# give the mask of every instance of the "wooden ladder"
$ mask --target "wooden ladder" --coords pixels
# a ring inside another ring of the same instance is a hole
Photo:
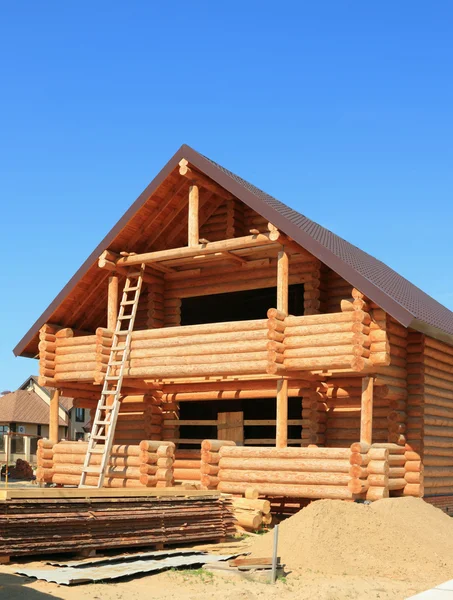
[[[130,354],[131,338],[139,301],[145,267],[143,263],[138,271],[130,271],[127,276],[121,302],[105,377],[101,394],[96,410],[82,472],[79,488],[102,488],[108,467],[120,405],[120,398],[125,366]],[[102,455],[101,465],[91,465],[91,458],[95,455]],[[98,478],[96,485],[86,485],[87,476],[94,476]]]

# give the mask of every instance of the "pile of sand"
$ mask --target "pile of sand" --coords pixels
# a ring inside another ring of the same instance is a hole
[[[331,500],[322,500],[314,502],[281,524],[279,528],[278,553],[289,570],[306,572],[373,577],[379,576],[400,579],[415,578],[421,575],[443,581],[453,578],[453,519],[438,509],[417,498],[394,498],[380,500],[369,505]],[[272,552],[273,532],[256,539],[250,549],[252,556],[270,556]]]

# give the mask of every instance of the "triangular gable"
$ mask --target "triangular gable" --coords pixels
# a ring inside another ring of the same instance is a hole
[[[191,165],[264,217],[334,271],[380,306],[404,326],[413,328],[449,343],[453,343],[453,313],[380,261],[294,210],[184,144],[170,160],[102,241],[14,349],[15,355],[35,356],[38,329],[46,322],[59,322],[55,318],[57,309],[68,297],[88,271],[95,268],[99,255],[111,246],[130,221],[175,169],[182,158],[188,160]]]

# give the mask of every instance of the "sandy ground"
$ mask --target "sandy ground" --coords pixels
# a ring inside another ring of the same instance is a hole
[[[211,575],[193,571],[168,572],[117,583],[92,584],[68,587],[40,581],[36,581],[12,574],[13,568],[4,565],[0,569],[0,600],[49,600],[53,598],[68,600],[133,600],[154,599],[181,600],[206,600],[216,598],[224,600],[276,600],[280,599],[321,600],[402,600],[439,582],[412,584],[414,583],[382,578],[372,579],[357,577],[339,576],[330,578],[312,573],[301,575],[288,575],[285,580],[280,580],[274,585],[252,581],[232,579],[222,575]]]
[[[13,572],[26,564],[30,568],[51,568],[43,562],[29,562],[21,561],[21,564],[0,565],[0,600],[48,600],[55,598],[66,600],[142,600],[146,599],[187,600],[281,600],[404,600],[414,594],[439,584],[448,578],[447,574],[440,580],[424,576],[421,571],[418,581],[381,577],[370,578],[345,574],[328,576],[322,573],[309,570],[288,573],[273,585],[259,581],[233,577],[219,573],[211,574],[201,570],[179,571],[169,571],[158,574],[139,577],[114,583],[90,584],[68,587],[18,576]],[[250,538],[244,541],[226,545],[216,549],[222,553],[241,551],[247,551],[252,541]],[[210,545],[197,548],[214,551],[215,546]]]

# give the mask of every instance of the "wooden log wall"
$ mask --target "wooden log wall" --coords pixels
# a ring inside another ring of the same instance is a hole
[[[145,440],[136,445],[113,444],[112,450],[109,462],[109,469],[104,483],[104,487],[116,488],[121,487],[135,488],[140,487],[168,487],[172,485],[173,481],[174,444],[170,442]],[[65,485],[79,485],[88,444],[87,442],[59,442],[51,447],[49,440],[40,440],[38,456],[37,481]],[[96,485],[97,477],[87,477],[87,485]],[[101,456],[93,456],[92,460],[93,464],[101,464]]]
[[[368,313],[360,310],[354,310],[333,314],[326,314],[298,317],[290,316],[285,319],[284,340],[284,366],[288,371],[295,370],[306,370],[315,371],[345,369],[360,371],[371,365],[369,360],[370,352],[369,328],[370,318]]]
[[[350,284],[339,275],[330,269],[325,267],[323,275],[324,288],[325,290],[323,299],[324,301],[324,312],[333,313],[340,312],[341,300],[350,300],[352,297],[352,290],[353,286]]]
[[[359,442],[351,445],[350,465],[351,465],[349,473],[351,477],[348,487],[355,497],[373,501],[388,497],[390,487],[394,490],[403,490],[406,483],[404,478],[404,448],[393,444],[368,444]],[[399,456],[403,466],[389,467],[390,451],[397,462]]]
[[[56,387],[55,373],[56,355],[56,334],[62,327],[50,324],[44,324],[39,331],[39,342],[38,346],[39,352],[39,376],[38,383],[43,386]]]
[[[360,439],[361,399],[361,386],[362,378],[354,377],[333,377],[327,382],[314,384],[310,393],[305,392],[302,404],[303,427],[302,432],[302,445],[319,444],[329,447],[348,448],[354,440]],[[387,388],[383,387],[375,387],[374,392],[373,427],[373,442],[387,442],[388,436],[388,425],[389,403],[386,398]]]
[[[424,341],[423,364],[423,370],[422,374],[411,376],[410,382],[419,385],[423,381],[424,390],[423,425],[423,444],[422,448],[424,469],[423,486],[423,492],[425,497],[441,495],[453,495],[453,347],[425,335]],[[414,478],[413,485],[418,483]]]
[[[214,261],[202,269],[194,269],[172,273],[166,273],[165,278],[165,301],[176,298],[177,299],[239,291],[276,287],[277,281],[277,261],[275,249],[271,249],[267,252],[263,251],[264,257],[250,260],[239,266],[236,261],[223,264],[221,271]],[[289,284],[311,283],[319,281],[319,271],[321,263],[311,255],[301,250],[301,254],[291,256],[290,263]]]
[[[174,472],[175,484],[182,484],[191,485],[197,488],[201,488],[201,478],[202,474],[201,469],[202,464],[201,455],[201,447],[190,449],[176,449],[175,453]]]
[[[223,446],[220,450],[220,456],[218,477],[219,479],[218,490],[227,493],[244,494],[246,489],[252,486],[257,489],[260,495],[319,499],[323,498],[352,499],[353,495],[348,489],[350,464],[349,459],[351,452],[349,448],[342,449],[326,448],[288,448],[282,449],[272,448]]]
[[[126,365],[125,376],[157,378],[212,375],[277,373],[281,362],[280,354],[283,335],[279,330],[283,327],[280,320],[276,317],[268,320],[244,321],[158,329],[134,332],[132,336],[130,359]]]
[[[115,431],[114,442],[118,444],[136,444],[142,439],[173,441],[174,435],[168,436],[169,431],[165,431],[168,437],[164,438],[164,429],[163,429],[165,414],[163,409],[159,391],[154,391],[144,394],[128,394],[121,397],[121,403],[116,427]],[[98,398],[76,398],[74,401],[74,407],[83,408],[91,411],[91,417],[93,420]]]
[[[230,199],[219,205],[211,215],[200,228],[200,239],[207,239],[210,241],[218,241],[235,237],[240,237],[246,235],[250,229],[258,227],[250,226],[247,230],[245,223],[245,212],[246,208],[243,203],[235,199]],[[260,217],[260,231],[266,231],[267,220]],[[247,218],[250,224],[251,220],[249,214]]]
[[[407,371],[408,369],[406,411],[407,415],[406,450],[406,469],[418,474],[419,481],[415,483],[408,482],[404,494],[419,497],[423,496],[423,464],[422,460],[423,442],[423,427],[425,396],[424,379],[424,345],[425,335],[409,329],[407,341]],[[401,408],[405,407],[401,402]],[[414,478],[413,474],[408,478]]]
[[[378,308],[373,308],[375,323],[379,323],[379,329],[373,329],[371,334],[375,345],[382,344],[383,349],[388,343],[390,359],[389,364],[385,366],[379,366],[376,371],[377,381],[387,386],[390,411],[388,417],[388,441],[404,446],[406,442],[407,431],[409,426],[407,422],[407,342],[408,330]],[[388,342],[384,342],[382,333],[384,329],[381,323],[385,318],[385,332]]]

